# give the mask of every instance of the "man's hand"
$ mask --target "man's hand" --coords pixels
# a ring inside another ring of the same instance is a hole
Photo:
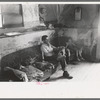
[[[42,61],[43,62],[45,62],[44,58]]]

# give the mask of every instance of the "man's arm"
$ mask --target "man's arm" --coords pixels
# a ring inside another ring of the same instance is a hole
[[[56,47],[52,45],[51,46],[54,50]]]

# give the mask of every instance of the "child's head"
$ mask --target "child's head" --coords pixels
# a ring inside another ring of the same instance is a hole
[[[68,44],[72,43],[72,38],[70,37],[66,40],[66,44],[64,45],[68,46]]]
[[[70,37],[69,36],[66,42],[68,43],[72,42],[72,38]]]

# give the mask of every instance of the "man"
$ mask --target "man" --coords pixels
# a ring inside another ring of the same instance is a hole
[[[42,56],[43,54],[43,60],[50,62],[52,61],[59,62],[60,62],[63,72],[63,77],[68,79],[72,79],[73,77],[69,75],[69,74],[66,69],[66,59],[65,61],[66,57],[64,55],[63,56],[61,51],[60,53],[61,50],[59,49],[64,49],[59,47],[57,48],[50,44],[48,40],[48,36],[47,35],[43,35],[45,36],[42,36],[42,40],[43,42],[41,46]]]

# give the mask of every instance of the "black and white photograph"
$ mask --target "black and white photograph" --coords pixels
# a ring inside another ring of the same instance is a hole
[[[81,83],[85,82],[89,82],[91,83],[96,82],[100,82],[100,4],[98,3],[90,4],[92,3],[74,3],[38,3],[40,2],[35,3],[33,2],[13,3],[7,2],[9,3],[0,3],[0,82],[9,83],[19,83],[23,84],[27,82],[31,84],[36,83],[39,85],[45,85],[55,83],[70,83],[81,82]],[[67,97],[72,97],[69,93]],[[80,97],[79,95],[75,97]]]

